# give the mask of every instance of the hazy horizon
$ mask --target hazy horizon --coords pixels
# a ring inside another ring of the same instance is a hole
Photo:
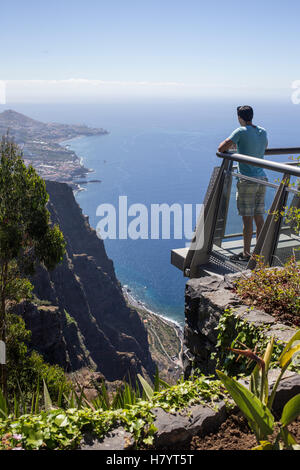
[[[87,80],[21,80],[17,81],[11,80],[2,81],[2,93],[0,93],[0,104],[38,103],[79,103],[129,101],[167,100],[194,100],[243,99],[245,103],[252,99],[267,100],[290,101],[293,93],[292,82],[287,84],[286,88],[245,88],[196,85],[187,85],[183,83],[114,82],[105,82],[98,80],[93,81]]]

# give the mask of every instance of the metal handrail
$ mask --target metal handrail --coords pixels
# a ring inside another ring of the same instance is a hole
[[[293,154],[291,155],[299,154],[300,156],[300,147],[292,147],[290,148],[267,148],[265,151],[265,155],[275,155],[288,154]]]
[[[272,161],[265,160],[263,159],[241,154],[228,152],[217,152],[216,155],[221,158],[228,160],[234,161],[260,167],[265,169],[290,175],[300,177],[300,168],[295,168],[290,165],[279,163]],[[277,150],[281,152],[286,149],[268,149],[272,151]],[[290,151],[286,153],[291,153]]]
[[[276,189],[280,186],[279,184],[271,183],[265,180],[260,180],[262,179],[247,176],[242,174],[235,171],[233,171],[228,173],[237,178],[238,179],[242,179],[256,183],[266,186]]]

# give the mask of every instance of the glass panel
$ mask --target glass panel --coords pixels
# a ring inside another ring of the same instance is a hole
[[[213,255],[218,255],[226,261],[237,263],[232,257],[242,252],[243,252],[243,224],[242,217],[238,214],[237,203],[237,182],[241,178],[233,173],[226,175],[223,193],[221,198],[215,233],[213,243]],[[265,199],[265,218],[273,202],[277,189],[269,186],[265,183],[266,190]],[[256,243],[256,234],[254,231],[251,244],[251,252],[253,251]],[[239,265],[241,262],[243,267],[248,262],[238,260]],[[255,185],[255,182],[249,182],[249,185]],[[253,229],[255,232],[255,223]]]
[[[300,241],[299,232],[297,229],[295,222],[288,220],[288,216],[282,219],[279,234],[279,236],[272,263],[273,266],[281,266],[288,261],[289,258],[294,254],[298,262],[300,259]],[[296,209],[300,209],[300,193],[295,193],[295,191],[287,190],[288,196],[286,206],[289,209],[293,208]],[[296,189],[297,185],[291,186]]]

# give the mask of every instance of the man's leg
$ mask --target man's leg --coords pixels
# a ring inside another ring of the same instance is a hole
[[[264,223],[265,205],[265,200],[266,186],[261,184],[258,187],[256,196],[255,201],[255,207],[254,216],[256,227],[257,234],[256,239],[258,240],[260,234]]]
[[[256,226],[256,240],[258,240],[260,234],[263,226],[264,224],[264,217],[261,215],[254,215],[254,218]]]
[[[255,200],[257,188],[258,185],[255,183],[247,181],[241,179],[237,184],[237,206],[239,214],[242,216],[243,222],[243,233],[244,247],[243,256],[250,256],[250,251],[251,243],[253,232],[253,223],[255,204]]]
[[[243,229],[244,249],[244,256],[249,256],[250,254],[250,250],[252,237],[253,231],[253,216],[243,216]]]

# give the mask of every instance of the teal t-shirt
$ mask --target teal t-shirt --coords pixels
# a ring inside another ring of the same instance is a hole
[[[267,134],[266,130],[258,126],[254,126],[249,125],[237,128],[229,137],[237,146],[237,152],[243,155],[247,155],[252,156],[258,158],[264,158],[265,151],[267,146]],[[247,176],[258,178],[266,177],[266,175],[263,168],[258,167],[242,163],[239,163],[239,172]]]

